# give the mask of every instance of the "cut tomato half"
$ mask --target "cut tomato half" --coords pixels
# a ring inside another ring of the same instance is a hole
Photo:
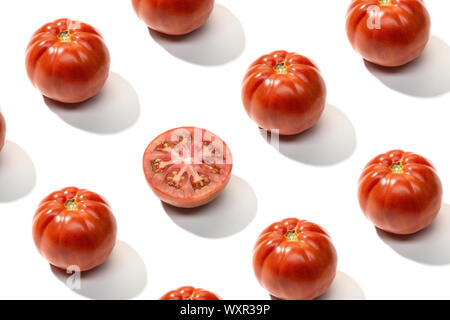
[[[231,153],[225,142],[216,135],[204,129],[193,127],[180,127],[166,132],[160,135],[150,143],[145,152],[143,160],[144,173],[148,183],[156,195],[164,202],[177,207],[192,208],[207,204],[216,198],[229,182],[231,175],[233,163]]]

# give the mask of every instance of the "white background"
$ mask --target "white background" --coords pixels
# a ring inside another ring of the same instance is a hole
[[[81,298],[121,298],[157,299],[169,290],[185,285],[204,287],[228,299],[269,299],[268,295],[257,283],[251,267],[252,247],[259,233],[270,223],[292,216],[313,221],[323,226],[331,233],[339,255],[338,276],[324,298],[353,299],[450,298],[450,193],[450,154],[448,146],[450,107],[450,45],[449,21],[450,5],[447,0],[427,1],[432,20],[432,38],[422,57],[412,64],[390,73],[368,66],[351,48],[345,35],[345,14],[349,1],[251,0],[219,0],[210,20],[203,29],[183,39],[173,40],[149,33],[145,25],[138,20],[129,0],[41,0],[1,1],[0,104],[8,125],[7,144],[0,157],[0,298],[76,299]],[[72,185],[98,192],[109,200],[117,218],[119,229],[117,247],[106,264],[83,276],[82,289],[73,291],[65,286],[65,275],[51,268],[35,249],[31,235],[32,216],[40,200],[50,192]],[[293,139],[281,141],[280,152],[268,144],[245,113],[240,100],[241,81],[249,64],[261,55],[278,49],[295,51],[311,58],[320,66],[327,84],[329,106],[316,128]],[[143,176],[141,160],[147,144],[162,131],[182,125],[194,125],[211,130],[225,140],[233,152],[235,163],[232,180],[223,195],[212,204],[196,211],[184,213],[162,205],[149,189]],[[25,48],[32,33],[43,24],[63,16],[88,22],[103,33],[112,56],[112,74],[101,95],[75,110],[67,110],[43,98],[30,84],[24,68]],[[358,177],[364,165],[373,157],[392,148],[401,148],[424,155],[434,162],[443,181],[445,202],[438,218],[429,229],[406,239],[396,239],[377,232],[360,211],[356,195]]]

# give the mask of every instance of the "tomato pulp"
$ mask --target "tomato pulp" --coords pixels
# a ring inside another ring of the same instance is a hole
[[[337,267],[337,253],[329,235],[322,227],[310,222],[293,218],[289,218],[273,224],[264,230],[260,235],[254,248],[253,257],[253,266],[256,277],[262,286],[274,297],[285,300],[307,300],[317,298],[327,290],[335,278]]]
[[[139,18],[144,21],[149,28],[162,33],[170,35],[182,35],[187,34],[201,27],[208,19],[214,7],[214,0],[132,0],[132,4],[135,11]]]
[[[415,233],[430,225],[437,215],[441,208],[443,192],[441,182],[434,167],[430,161],[419,155],[409,152],[404,152],[400,150],[394,150],[376,157],[368,163],[363,171],[359,180],[358,197],[361,208],[367,218],[378,228],[391,233],[404,235]]]
[[[379,65],[389,67],[401,66],[415,59],[421,54],[429,40],[431,24],[430,17],[423,0],[354,0],[348,9],[347,16],[346,29],[349,40],[354,49],[366,60]]]
[[[65,103],[78,103],[86,100],[96,95],[103,87],[109,75],[110,61],[109,52],[100,33],[90,25],[80,22],[67,19],[60,19],[45,25],[35,32],[27,48],[26,57],[26,67],[28,75],[33,85],[45,96],[53,100]]]
[[[322,115],[326,102],[326,85],[317,66],[310,59],[295,53],[289,53],[285,51],[275,51],[256,60],[249,68],[242,85],[242,98],[245,109],[250,118],[256,122],[260,127],[269,131],[278,130],[281,135],[292,135],[300,133],[314,126]]]
[[[185,286],[169,292],[159,299],[162,300],[221,300],[221,298],[215,294],[206,290],[202,289],[198,289],[190,286]]]
[[[190,208],[197,207],[208,203],[217,197],[230,180],[233,163],[231,153],[226,144],[216,135],[204,129],[192,127],[182,127],[167,131],[156,138],[151,142],[144,153],[143,162],[144,173],[148,183],[156,195],[164,202],[177,207]]]
[[[103,263],[108,257],[114,248],[116,241],[117,228],[116,221],[108,204],[101,196],[90,191],[71,187],[53,193],[46,197],[40,204],[34,216],[32,230],[34,242],[39,252],[53,265],[62,269],[75,268],[81,271],[89,270]]]

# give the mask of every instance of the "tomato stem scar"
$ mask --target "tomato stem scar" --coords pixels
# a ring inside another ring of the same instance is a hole
[[[274,66],[274,71],[278,74],[287,74],[287,72],[288,68],[285,62],[281,62],[283,63],[279,63]]]
[[[392,173],[396,174],[400,174],[404,173],[404,169],[403,165],[401,161],[400,161],[393,163],[390,167]]]
[[[65,30],[65,31],[60,32],[58,35],[59,40],[62,42],[71,42],[71,35],[69,30]]]
[[[392,0],[378,0],[380,5],[383,6],[391,6],[392,4]]]
[[[298,234],[296,230],[292,230],[288,231],[285,235],[285,239],[286,237],[287,241],[291,242],[298,241]]]
[[[76,200],[74,199],[70,199],[66,201],[64,205],[67,210],[70,211],[77,211],[78,209],[78,204]]]

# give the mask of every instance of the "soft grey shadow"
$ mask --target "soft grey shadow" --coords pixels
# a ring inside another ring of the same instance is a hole
[[[138,95],[130,83],[117,73],[111,73],[109,78],[104,87],[98,95],[84,102],[75,104],[66,104],[44,97],[44,100],[48,107],[64,121],[69,124],[77,128],[90,132],[101,134],[110,134],[122,131],[134,125],[138,119],[140,114],[140,107]]]
[[[147,283],[147,271],[144,262],[139,254],[129,245],[122,241],[118,241],[111,255],[105,263],[95,269],[81,273],[80,279],[81,283],[79,289],[70,289],[81,295],[92,299],[109,300],[119,300],[130,299],[140,294],[144,289]],[[74,282],[71,279],[72,275],[51,265],[51,269],[56,278],[66,285]]]
[[[292,136],[279,136],[279,141],[277,141],[277,136],[268,134],[265,130],[260,129],[261,136],[283,155],[294,160],[311,165],[322,166],[334,165],[347,159],[354,153],[357,143],[356,133],[353,125],[349,118],[339,109],[333,105],[327,104],[326,108],[321,118],[314,127],[302,133]]]
[[[36,172],[34,164],[29,155],[19,146],[15,143],[7,140],[4,147],[0,154],[0,202],[9,202],[17,200],[25,196],[31,192],[36,183]]]
[[[392,68],[381,67],[365,61],[366,68],[377,78],[388,87],[394,90],[411,96],[420,97],[434,97],[450,92],[450,46],[437,36],[432,36],[426,48],[420,57],[404,66]]]
[[[215,7],[209,19],[204,26],[193,32],[187,35],[179,36],[173,36],[165,35],[149,29],[151,37],[161,46],[172,55],[178,58],[194,64],[210,66],[217,65],[223,65],[239,57],[244,50],[245,46],[245,32],[240,22],[234,14],[225,7],[216,3]]]
[[[233,235],[243,230],[251,223],[256,216],[257,208],[257,200],[256,195],[253,189],[245,180],[233,175],[228,185],[219,197],[212,202],[204,206],[198,208],[188,209],[177,208],[167,204],[163,203],[163,207],[167,214],[177,225],[186,230],[199,236],[207,238],[221,238]]]
[[[385,232],[379,229],[376,229],[379,237],[389,246],[400,255],[417,262],[430,265],[450,265],[450,204],[444,203],[435,221],[427,228],[412,235],[401,236]]]
[[[328,290],[321,296],[316,300],[365,300],[366,298],[365,293],[357,282],[352,278],[344,272],[338,271],[334,280],[332,284]]]

